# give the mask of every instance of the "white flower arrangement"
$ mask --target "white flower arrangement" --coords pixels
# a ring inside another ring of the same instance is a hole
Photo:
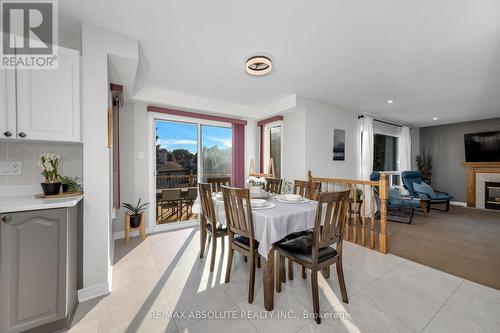
[[[251,185],[252,186],[265,186],[267,183],[266,179],[263,177],[259,177],[251,176],[247,179],[247,183]]]
[[[39,159],[37,165],[42,169],[41,173],[45,180],[45,183],[55,183],[60,181],[60,177],[58,167],[59,160],[59,156],[55,154],[42,154]]]

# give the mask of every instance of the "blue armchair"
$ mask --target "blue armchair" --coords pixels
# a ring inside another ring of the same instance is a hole
[[[393,222],[411,224],[414,215],[415,209],[419,208],[421,202],[417,199],[407,198],[402,198],[400,192],[394,188],[390,188],[388,192],[387,209],[389,216],[401,218],[407,217],[399,213],[406,210],[410,212],[408,218],[408,222],[400,219],[387,219]],[[377,207],[377,214],[379,216],[380,204],[379,190],[377,186],[374,190],[374,196]],[[371,174],[370,179],[372,181],[380,181],[380,173],[375,171]],[[396,211],[399,214],[395,214]]]
[[[438,191],[434,190],[423,181],[421,172],[417,171],[403,171],[402,174],[402,181],[404,186],[409,192],[412,197],[419,198],[425,201],[426,207],[426,211],[427,213],[432,209],[448,212],[450,207],[450,200],[454,197],[446,192]],[[445,204],[445,209],[432,208],[431,206],[437,204]],[[414,184],[418,184],[416,189]]]

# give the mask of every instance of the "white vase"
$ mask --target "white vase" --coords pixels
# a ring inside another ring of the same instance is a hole
[[[262,186],[255,186],[251,185],[249,188],[249,191],[251,196],[258,195],[262,192]]]

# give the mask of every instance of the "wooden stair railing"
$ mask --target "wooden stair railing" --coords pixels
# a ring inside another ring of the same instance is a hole
[[[346,218],[346,222],[344,236],[345,240],[373,249],[385,254],[387,253],[387,210],[388,188],[388,178],[386,174],[381,174],[380,181],[371,181],[317,177],[313,176],[311,170],[308,171],[308,182],[322,182],[321,192],[338,191],[349,189],[351,191],[350,198],[350,204]],[[375,198],[374,191],[378,187],[380,202],[380,215],[379,219],[376,218],[375,209]],[[357,191],[362,190],[361,203],[359,205]],[[365,204],[369,200],[370,204],[370,208],[367,215]],[[366,234],[369,229],[369,235]]]

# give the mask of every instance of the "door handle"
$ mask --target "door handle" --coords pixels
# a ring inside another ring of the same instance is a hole
[[[18,135],[22,138],[26,137],[27,136],[25,132],[20,132]]]
[[[12,136],[12,133],[9,131],[7,131],[3,133],[4,135],[4,136],[8,137]]]
[[[2,222],[7,223],[11,221],[13,219],[8,215],[6,215],[2,217],[1,220]]]

